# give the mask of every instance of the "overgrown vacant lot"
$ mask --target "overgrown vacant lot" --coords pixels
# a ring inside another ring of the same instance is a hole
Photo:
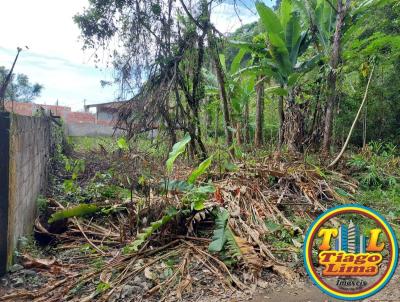
[[[318,215],[335,206],[345,204],[363,204],[381,213],[400,236],[400,93],[400,2],[396,0],[257,0],[92,0],[72,18],[80,32],[84,49],[99,68],[114,71],[112,81],[101,81],[101,86],[118,89],[115,101],[101,104],[84,104],[85,113],[94,124],[82,125],[91,133],[105,125],[116,134],[108,138],[59,138],[65,141],[57,146],[51,165],[50,181],[47,192],[38,199],[39,212],[32,237],[21,238],[15,264],[1,281],[0,301],[243,301],[323,301],[329,299],[306,282],[303,249],[306,231]],[[0,67],[2,82],[0,100],[11,98],[31,100],[39,95],[43,86],[29,84],[27,76],[12,77],[12,72]],[[344,251],[338,241],[356,245],[366,245],[364,234],[356,234],[356,225],[352,224],[351,241],[346,234],[337,239],[337,252]],[[377,299],[400,301],[398,276]],[[62,134],[69,122],[53,112],[46,117]],[[387,267],[385,279],[394,266],[393,257],[371,269]],[[396,245],[392,244],[380,256],[393,255]],[[310,251],[306,262],[321,255],[317,249]],[[333,218],[329,227],[345,223],[339,218]],[[393,237],[386,227],[386,243]],[[234,28],[229,24],[234,18],[240,23]],[[373,227],[365,223],[358,231]],[[71,83],[62,83],[65,92]],[[333,282],[344,276],[339,275],[329,280]],[[22,48],[18,49],[12,69]],[[228,18],[225,9],[233,14]],[[221,30],[221,24],[230,28]]]
[[[396,155],[397,149],[389,145],[373,144],[360,153],[349,156],[339,172],[322,168],[315,157],[296,158],[285,153],[242,154],[233,160],[229,152],[217,149],[209,159],[194,166],[189,164],[183,153],[189,138],[183,138],[169,154],[167,161],[163,160],[162,145],[141,143],[139,149],[122,139],[81,139],[68,146],[66,155],[59,153],[53,163],[52,184],[47,195],[39,199],[40,214],[35,224],[35,236],[22,241],[18,256],[19,263],[12,267],[13,272],[3,280],[1,300],[24,301],[96,300],[123,301],[174,301],[181,299],[188,301],[246,300],[258,292],[278,298],[271,291],[290,291],[288,284],[299,287],[305,279],[301,248],[305,231],[313,219],[328,207],[356,201],[368,205],[373,202],[398,230],[399,218],[398,201],[392,197],[400,190],[397,183],[399,159]],[[323,295],[314,291],[311,297],[322,299]]]

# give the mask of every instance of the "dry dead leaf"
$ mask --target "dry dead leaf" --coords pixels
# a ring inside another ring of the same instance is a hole
[[[27,254],[24,254],[23,257],[23,266],[26,268],[43,268],[47,269],[51,268],[54,264],[58,265],[55,258],[47,259],[34,258]]]
[[[298,275],[293,270],[288,267],[279,265],[273,265],[272,269],[277,273],[286,279],[286,280],[293,281],[297,279],[298,279]]]
[[[155,276],[153,272],[151,271],[149,267],[146,267],[144,270],[144,274],[147,279],[151,280],[155,280]]]

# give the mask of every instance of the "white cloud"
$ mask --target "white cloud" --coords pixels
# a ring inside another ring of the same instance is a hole
[[[217,29],[223,33],[231,32],[235,30],[241,26],[245,24],[253,22],[258,20],[258,16],[256,13],[254,8],[251,10],[243,6],[238,6],[236,7],[232,4],[222,3],[215,6],[212,10],[211,20]],[[239,20],[238,14],[241,18]]]

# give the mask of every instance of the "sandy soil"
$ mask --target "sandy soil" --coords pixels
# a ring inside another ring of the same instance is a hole
[[[253,302],[322,302],[345,301],[332,298],[324,294],[315,286],[310,282],[302,282],[291,286],[287,285],[273,289],[272,291],[266,291],[263,293],[257,295],[250,301]],[[374,296],[367,299],[361,300],[364,302],[400,302],[400,273],[399,268],[387,286]]]

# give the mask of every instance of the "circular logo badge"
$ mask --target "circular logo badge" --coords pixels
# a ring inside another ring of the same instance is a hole
[[[380,214],[366,207],[358,205],[345,205],[330,209],[319,216],[311,225],[306,235],[304,243],[304,264],[308,274],[313,282],[325,293],[335,298],[346,300],[357,300],[369,297],[380,291],[388,282],[396,270],[398,257],[398,244],[393,230],[389,224]]]

